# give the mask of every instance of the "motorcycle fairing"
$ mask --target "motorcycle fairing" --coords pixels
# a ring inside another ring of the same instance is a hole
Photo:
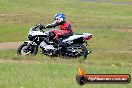
[[[62,42],[72,41],[73,40],[83,37],[83,38],[88,36],[92,36],[92,34],[88,33],[82,33],[84,34],[79,34],[73,35],[63,40]]]

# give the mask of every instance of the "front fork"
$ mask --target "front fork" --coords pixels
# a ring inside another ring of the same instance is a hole
[[[24,50],[26,51],[31,50],[29,49],[33,46],[31,45],[38,45],[33,41],[28,41],[23,43],[27,44],[27,48],[26,46]]]

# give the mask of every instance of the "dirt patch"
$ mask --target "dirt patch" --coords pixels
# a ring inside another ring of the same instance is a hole
[[[116,29],[120,32],[132,32],[132,29]]]
[[[4,43],[0,43],[0,50],[12,49],[16,49],[23,43],[21,42],[6,42]]]

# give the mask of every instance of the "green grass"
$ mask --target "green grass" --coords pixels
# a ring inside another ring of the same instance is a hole
[[[93,52],[90,54],[86,60],[81,62],[81,64],[79,59],[65,59],[60,57],[56,58],[51,58],[47,56],[44,56],[40,54],[34,57],[24,57],[16,56],[16,50],[6,50],[0,51],[1,64],[0,65],[0,79],[1,79],[0,83],[0,87],[3,88],[12,88],[16,87],[21,88],[38,88],[36,87],[43,88],[52,88],[50,87],[57,88],[68,88],[66,87],[80,88],[80,87],[76,82],[75,77],[77,73],[78,75],[78,70],[79,66],[80,66],[85,69],[88,74],[128,74],[132,75],[132,72],[130,67],[132,66],[132,59],[131,61],[132,54],[128,52],[125,52],[121,53],[120,51],[113,49],[112,51],[105,49],[105,50],[94,48],[96,49],[92,48]],[[113,84],[115,85],[109,84],[91,84],[93,85],[88,84],[90,85],[86,85],[82,86],[85,88],[89,87],[94,88],[111,88],[111,86],[114,88],[119,88],[117,87],[124,88],[131,88],[132,85],[130,84],[124,84],[126,85],[120,84]]]
[[[79,0],[9,0],[1,0],[0,3],[0,42],[24,41],[26,39],[29,28],[39,23],[47,24],[52,22],[54,14],[59,13],[65,13],[68,19],[71,23],[76,33],[89,32],[93,34],[93,38],[89,42],[88,48],[93,51],[92,52],[85,61],[80,62],[80,59],[65,59],[60,57],[56,58],[52,58],[38,54],[37,56],[25,57],[16,56],[16,50],[0,50],[0,88],[81,88],[76,82],[75,77],[78,72],[78,68],[80,65],[85,69],[88,74],[93,73],[98,74],[102,73],[105,74],[109,73],[120,74],[128,74],[132,75],[132,69],[131,71],[132,63],[132,36],[131,38],[132,32],[132,27],[131,23],[132,18],[132,14],[131,10],[132,6],[131,4],[115,4],[108,2],[102,2],[98,3],[94,2],[86,2]],[[84,85],[83,88],[112,88],[110,87],[117,88],[132,88],[131,82],[130,84],[96,84]],[[112,0],[112,2],[126,2],[132,0]],[[123,31],[127,29],[129,31]]]
[[[0,42],[10,42],[13,41],[11,42],[18,41],[23,41],[27,39],[27,35],[28,31],[25,26],[17,25],[9,25],[3,24],[5,25],[0,25],[0,34],[1,38],[0,36]]]
[[[38,61],[30,62],[26,61],[26,63],[19,61],[17,63],[13,62],[9,62],[1,63],[0,66],[0,87],[3,88],[15,88],[13,87],[22,88],[46,88],[66,88],[71,87],[76,88],[80,88],[80,87],[76,82],[75,77],[78,72],[78,66],[81,64],[76,61],[72,60],[53,60],[47,61],[47,62],[43,60],[44,61]],[[83,67],[89,74],[93,73],[94,74],[105,73],[103,74],[110,73],[118,74],[121,73],[127,73],[132,74],[131,69],[126,66],[118,65],[114,67],[109,64],[99,64],[97,62],[91,63],[93,62],[89,62],[87,63],[83,63]],[[131,88],[131,85],[129,84],[124,84],[126,85],[120,84],[113,84],[115,85],[109,84],[105,84],[101,85],[97,84],[90,84],[88,85],[84,85],[83,88],[91,87],[92,88],[111,88],[111,86],[114,88],[119,88],[117,87],[124,88]],[[65,63],[60,62],[62,61],[65,61]],[[49,57],[48,59],[50,59]]]
[[[15,0],[9,1],[5,0],[1,0],[0,3],[0,29],[4,29],[2,30],[0,30],[0,33],[1,37],[0,42],[9,41],[21,41],[25,39],[29,28],[37,24],[42,23],[47,24],[52,22],[54,14],[59,13],[65,13],[67,17],[67,18],[71,23],[76,32],[78,32],[78,30],[87,30],[87,33],[89,30],[87,29],[131,29],[132,27],[131,23],[132,17],[132,13],[131,11],[132,5],[122,4],[114,4],[107,2],[98,3],[92,2],[84,2],[80,0],[74,0],[70,1],[62,0],[47,0],[43,1],[39,0],[35,1],[36,0],[25,0],[21,1]],[[18,37],[12,37],[16,35],[17,35],[18,33]],[[7,32],[8,36],[7,35],[3,35],[6,33],[5,32]],[[115,0],[112,2],[117,1]],[[10,39],[8,38],[9,36],[10,38]],[[116,0],[118,1],[120,0]]]

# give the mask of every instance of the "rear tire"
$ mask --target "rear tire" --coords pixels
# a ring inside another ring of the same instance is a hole
[[[73,57],[78,57],[83,56],[83,57],[85,60],[88,54],[88,51],[86,47],[82,44],[74,44],[74,45],[67,47],[67,51],[68,51],[70,56]]]
[[[25,43],[21,45],[17,50],[17,55],[24,55],[22,56],[31,55],[36,55],[38,51],[38,46],[30,46],[30,47],[29,51],[28,49],[26,50],[25,48],[27,47],[28,43]],[[28,51],[27,52],[27,50],[28,50]]]
[[[88,54],[88,51],[86,47],[82,44],[78,44],[82,47],[82,52],[83,50],[82,55],[84,58],[85,60]]]

